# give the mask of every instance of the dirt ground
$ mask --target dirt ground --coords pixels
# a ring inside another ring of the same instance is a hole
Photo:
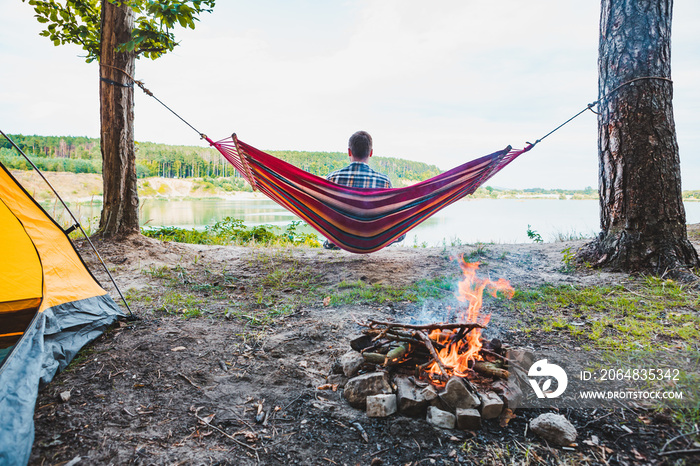
[[[325,306],[323,298],[347,283],[407,285],[423,279],[460,276],[460,269],[452,258],[464,254],[483,261],[480,274],[507,279],[518,289],[549,283],[583,285],[608,284],[627,279],[624,275],[592,271],[562,271],[562,250],[582,246],[582,242],[508,245],[468,245],[446,248],[391,247],[370,255],[301,248],[271,250],[256,248],[183,245],[140,237],[121,243],[95,243],[139,320],[123,321],[82,351],[70,367],[40,391],[35,417],[36,435],[30,465],[114,464],[164,465],[179,464],[427,465],[476,464],[699,464],[700,456],[658,454],[678,432],[665,413],[639,413],[627,408],[608,410],[567,410],[563,413],[578,429],[577,445],[569,450],[550,446],[527,429],[528,421],[545,410],[521,409],[505,428],[490,420],[477,432],[435,429],[423,420],[398,415],[375,420],[346,404],[341,391],[318,389],[329,381],[338,382],[340,377],[332,374],[335,360],[350,349],[348,341],[360,331],[355,321],[370,318],[406,321],[424,310],[424,304],[400,300],[376,304],[351,303]],[[549,343],[529,340],[518,332],[519,319],[494,306],[487,336],[497,336],[505,342],[539,348]],[[80,243],[80,252],[101,283],[118,299],[93,255]],[[634,428],[631,435],[618,427],[622,421]],[[70,400],[63,402],[59,394],[70,391]],[[259,412],[266,420],[256,423]]]

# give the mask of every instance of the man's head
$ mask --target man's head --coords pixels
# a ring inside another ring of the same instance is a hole
[[[363,131],[359,131],[350,136],[348,152],[352,161],[364,162],[372,156],[372,139],[369,133]]]

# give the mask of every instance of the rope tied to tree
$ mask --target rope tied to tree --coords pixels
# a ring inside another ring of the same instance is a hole
[[[145,85],[142,81],[136,79],[124,70],[119,68],[101,63],[100,65],[119,71],[122,73],[132,81],[132,84],[127,86],[120,83],[113,83],[118,84],[124,87],[133,87],[133,84],[136,84],[144,93],[153,98],[159,103],[173,114],[193,130],[198,133],[201,139],[209,140],[209,138],[203,133],[198,130],[191,124],[167,105],[155,96]],[[104,82],[107,78],[101,78]]]
[[[623,87],[633,83],[637,81],[644,80],[659,80],[668,82],[673,84],[673,80],[669,78],[660,76],[645,76],[643,77],[638,77],[627,81],[619,85],[599,98],[597,102],[603,101],[612,94],[617,91]]]
[[[646,76],[632,79],[621,84],[601,97],[597,100],[587,105],[586,107],[542,137],[538,139],[533,143],[528,143],[533,147],[547,137],[582,114],[587,110],[589,110],[597,115],[601,114],[592,109],[611,95],[611,94],[628,85],[641,80],[660,80],[668,82],[672,84],[674,82],[669,78],[658,76]]]
[[[589,103],[586,107],[564,122],[537,140],[533,143],[528,143],[533,147],[546,138],[579,116],[588,110],[590,110],[595,113],[591,108],[598,104],[598,101],[594,101],[596,102]]]
[[[113,85],[126,88],[133,88],[133,83],[131,84],[126,84],[111,80],[111,79],[100,77],[100,81]]]

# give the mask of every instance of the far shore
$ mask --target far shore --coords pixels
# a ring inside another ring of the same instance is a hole
[[[202,182],[202,178],[175,178],[150,177],[138,179],[139,199],[170,200],[218,199],[227,200],[266,200],[266,196],[259,192],[243,191],[230,191]],[[58,172],[42,172],[64,201],[82,204],[102,202],[102,176],[97,174]],[[540,199],[563,200],[598,200],[597,192],[592,194],[565,194],[528,192],[521,190],[480,190],[469,198],[488,199],[512,199],[521,200]],[[40,202],[55,200],[55,196],[44,180],[34,171],[21,171],[13,170],[12,173],[29,193]],[[684,201],[700,201],[700,199],[693,197],[685,197]]]

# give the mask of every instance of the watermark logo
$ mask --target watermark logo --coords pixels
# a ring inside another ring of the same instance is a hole
[[[565,371],[559,365],[547,363],[547,359],[542,359],[535,362],[528,371],[529,381],[538,398],[556,398],[563,394],[567,387],[568,383],[568,377]],[[555,391],[549,391],[554,379],[558,383]],[[540,386],[540,379],[545,377],[544,382]]]

